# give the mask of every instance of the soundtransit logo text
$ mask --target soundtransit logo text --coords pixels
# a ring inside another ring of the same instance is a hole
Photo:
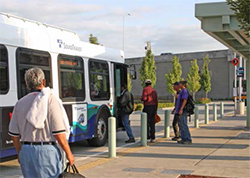
[[[59,48],[71,50],[78,51],[82,51],[82,47],[75,46],[74,44],[67,44],[64,42],[62,41],[64,40],[58,39],[57,40],[58,45],[59,43]]]

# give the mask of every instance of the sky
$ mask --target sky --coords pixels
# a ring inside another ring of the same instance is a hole
[[[124,34],[125,38],[124,43],[125,54],[126,58],[144,56],[145,54],[145,47],[146,41],[150,41],[152,46],[152,50],[155,55],[163,53],[178,53],[204,51],[226,49],[226,47],[211,37],[201,30],[201,24],[199,20],[194,17],[196,3],[215,2],[219,0],[41,0],[0,0],[0,12],[8,13],[14,15],[64,28],[77,32],[81,40],[88,42],[89,35],[92,34],[98,38],[99,43],[107,47],[118,49],[123,49],[123,17],[124,19]],[[129,12],[130,16],[127,15]]]

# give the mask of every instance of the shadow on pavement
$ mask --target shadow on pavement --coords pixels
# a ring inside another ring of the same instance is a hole
[[[15,155],[13,156],[11,156],[3,158],[0,159],[0,163],[8,161],[15,160],[17,159],[17,156]]]
[[[172,143],[168,142],[160,142],[155,145],[152,146],[155,147],[181,147],[198,148],[214,148],[231,149],[245,149],[249,147],[249,145],[245,144],[224,144],[226,145],[220,144],[216,144],[200,143],[195,143],[188,145],[179,144],[175,142]]]
[[[249,140],[249,138],[245,138],[233,137],[221,137],[217,136],[219,137],[213,136],[192,136],[192,138],[207,139],[231,139],[240,140],[244,139],[245,140]]]
[[[214,130],[239,130],[243,131],[246,129],[244,127],[240,126],[231,127],[217,126],[204,126],[200,127],[203,129]]]
[[[13,177],[20,178],[20,171],[19,166],[15,166],[13,165],[9,166],[1,165],[0,168],[1,171],[6,171],[5,173],[1,173],[0,177],[8,177],[15,178]]]
[[[158,158],[167,159],[165,158],[174,159],[195,159],[200,160],[204,158],[206,156],[202,155],[189,155],[173,154],[169,154],[149,153],[132,153],[124,156],[126,157],[130,157],[147,158]],[[250,157],[246,156],[210,156],[206,157],[206,160],[221,160],[244,161],[250,161]]]

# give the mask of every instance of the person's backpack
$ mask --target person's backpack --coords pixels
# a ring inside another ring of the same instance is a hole
[[[188,98],[186,106],[185,105],[184,109],[189,115],[189,116],[194,114],[195,107],[195,103],[191,94],[188,92]]]

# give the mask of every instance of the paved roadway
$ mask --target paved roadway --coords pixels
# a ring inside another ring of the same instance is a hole
[[[101,147],[90,147],[86,141],[80,141],[82,142],[78,142],[70,144],[71,148],[76,159],[76,165],[78,166],[89,163],[100,157],[107,157],[108,151],[107,143],[105,146]],[[16,159],[14,158],[0,163],[0,174],[4,177],[20,177],[21,175],[20,169]],[[140,114],[141,112],[136,111],[130,116],[131,124],[134,135],[136,139],[138,143],[140,139]],[[124,142],[128,139],[125,131],[121,131],[117,132],[117,149],[121,151],[126,147],[130,147],[134,144],[125,144]],[[158,113],[162,119],[161,122],[157,123],[156,126],[156,136],[160,138],[163,134],[164,128],[164,110],[159,110]],[[225,102],[225,113],[228,113],[233,111],[233,102]],[[200,123],[204,123],[204,106],[200,106],[199,109],[200,109],[200,113],[199,117]],[[211,121],[213,117],[212,106],[210,106],[210,119]],[[191,122],[189,122],[190,127],[193,127],[194,123],[192,118]],[[172,123],[173,116],[172,114],[170,119],[170,123]],[[218,111],[217,112],[219,117],[220,108],[218,107],[217,106]],[[171,129],[172,131],[172,126]]]

